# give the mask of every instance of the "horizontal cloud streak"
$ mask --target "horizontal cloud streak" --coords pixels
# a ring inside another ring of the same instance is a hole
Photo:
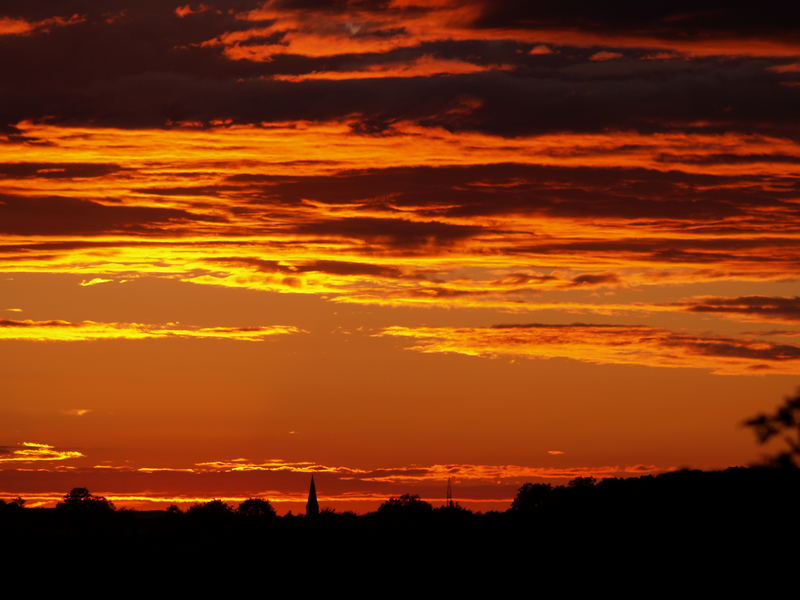
[[[68,450],[58,449],[53,446],[48,444],[29,442],[25,442],[12,446],[0,446],[0,463],[23,462],[60,461],[85,457],[83,453],[75,450]]]
[[[764,296],[718,297],[706,296],[679,301],[673,305],[690,312],[737,316],[749,319],[771,321],[779,321],[800,322],[800,297],[768,297]]]
[[[379,335],[411,338],[415,343],[408,349],[426,353],[455,353],[471,356],[539,359],[564,358],[599,364],[634,365],[657,367],[710,369],[712,373],[731,375],[776,374],[800,374],[800,346],[742,339],[685,334],[652,327],[617,325],[577,324],[560,325],[531,324],[527,325],[508,325],[484,328],[406,327],[395,326],[384,329]]]
[[[293,334],[301,332],[297,327],[280,325],[249,327],[181,327],[175,324],[158,325],[135,323],[105,323],[90,321],[73,322],[58,320],[45,321],[0,319],[0,340],[45,341],[83,341],[124,339],[129,340],[146,339],[193,338],[204,339],[220,339],[242,341],[261,341],[271,336]]]
[[[35,464],[35,456],[0,471],[0,497],[24,496],[29,506],[51,506],[61,500],[64,492],[51,491],[53,482],[80,481],[119,506],[142,508],[164,508],[169,504],[187,505],[217,499],[237,503],[251,497],[259,497],[301,511],[306,499],[309,474],[315,474],[319,501],[360,511],[372,510],[389,497],[411,490],[434,502],[444,502],[444,484],[448,481],[455,483],[459,502],[486,509],[510,503],[518,485],[533,480],[560,484],[576,477],[627,477],[666,472],[675,468],[652,465],[541,466],[459,463],[379,467],[337,466],[311,461],[292,461],[276,458],[263,461],[255,461],[243,458],[205,461],[185,466],[134,466],[131,462],[94,464],[80,453],[72,452],[69,458],[83,459],[68,467]]]

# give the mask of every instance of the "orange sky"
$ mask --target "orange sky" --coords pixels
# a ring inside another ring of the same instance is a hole
[[[794,390],[800,373],[800,223],[799,46],[790,28],[795,9],[758,10],[677,2],[669,8],[622,3],[613,13],[586,2],[559,8],[505,0],[211,1],[201,4],[13,0],[0,10],[0,58],[6,71],[0,120],[0,495],[48,505],[76,485],[135,508],[257,496],[275,501],[280,512],[301,510],[310,473],[315,473],[322,506],[363,511],[406,491],[441,502],[448,476],[466,507],[503,510],[521,483],[656,473],[680,467],[719,468],[753,462],[761,451],[741,422]]]

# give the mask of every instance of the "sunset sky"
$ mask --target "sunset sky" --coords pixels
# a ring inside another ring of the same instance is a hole
[[[712,469],[753,463],[763,453],[741,421],[777,405],[800,381],[800,6],[782,3],[472,0],[216,0],[187,4],[158,0],[3,0],[0,14],[0,496],[50,506],[71,487],[84,486],[124,507],[165,508],[169,503],[268,498],[280,513],[302,511],[311,472],[323,507],[364,512],[406,491],[440,504],[451,476],[456,498],[467,508],[504,510],[523,481],[563,484],[575,476],[632,476],[685,467]]]

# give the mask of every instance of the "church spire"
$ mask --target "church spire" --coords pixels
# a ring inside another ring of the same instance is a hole
[[[314,477],[312,473],[308,497],[308,500],[306,506],[306,511],[305,513],[307,517],[316,517],[319,513],[319,506],[316,495],[316,490],[315,486]]]

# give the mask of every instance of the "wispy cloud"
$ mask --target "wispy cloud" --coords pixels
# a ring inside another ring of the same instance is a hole
[[[79,285],[83,287],[91,286],[106,283],[112,282],[114,280],[110,279],[97,278],[93,278],[89,280],[82,280]]]
[[[198,463],[190,470],[195,473],[224,472],[234,473],[254,471],[333,475],[341,480],[376,481],[396,483],[430,481],[444,481],[452,477],[458,480],[492,482],[499,480],[518,481],[534,478],[555,479],[567,479],[581,476],[606,477],[662,472],[666,469],[655,465],[605,466],[572,466],[564,467],[472,464],[449,464],[417,465],[368,469],[349,466],[333,466],[307,461],[294,462],[281,459],[273,459],[261,462],[253,462],[247,459],[240,458],[231,460],[208,461]],[[138,471],[168,471],[173,469],[137,468]],[[564,451],[548,451],[548,454],[564,454]],[[182,472],[188,469],[175,469]]]
[[[587,324],[576,323],[561,325],[532,324],[499,326],[484,328],[408,327],[388,327],[376,335],[411,338],[415,343],[408,349],[426,353],[454,353],[472,356],[496,358],[500,357],[538,359],[565,358],[599,364],[636,365],[656,367],[709,369],[712,373],[729,375],[800,374],[800,346],[745,339],[696,335],[643,326]]]
[[[235,341],[261,341],[272,336],[301,333],[301,329],[291,326],[280,325],[245,327],[182,327],[176,324],[157,325],[136,323],[106,323],[90,321],[71,322],[59,320],[45,321],[0,319],[0,340],[55,341],[82,341],[122,339],[132,340],[143,339],[195,338],[237,340]]]
[[[81,417],[86,415],[93,411],[93,409],[85,408],[73,408],[69,409],[65,409],[61,411],[64,415],[72,416]]]
[[[679,301],[672,304],[689,312],[704,313],[725,316],[732,316],[751,320],[770,321],[800,322],[800,296],[790,297],[771,297],[755,296],[725,297],[704,296]]]
[[[69,450],[59,449],[49,444],[29,442],[23,442],[19,444],[11,446],[0,446],[0,463],[22,463],[44,461],[61,461],[71,459],[84,457],[84,454],[75,450]]]

